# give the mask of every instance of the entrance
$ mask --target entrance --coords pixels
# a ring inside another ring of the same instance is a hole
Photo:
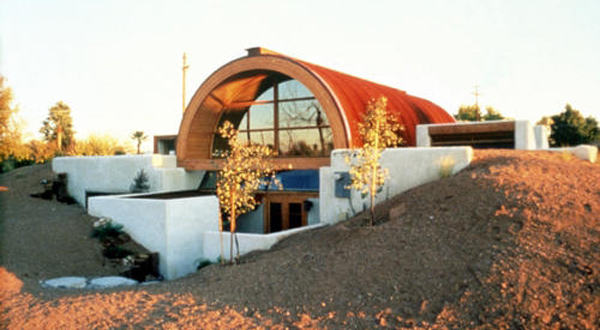
[[[307,225],[307,214],[313,204],[307,199],[312,198],[318,198],[318,193],[297,193],[299,192],[289,193],[286,192],[276,193],[271,192],[266,198],[264,217],[264,225],[265,233],[271,233],[301,227]]]

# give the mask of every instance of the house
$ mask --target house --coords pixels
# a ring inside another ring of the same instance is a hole
[[[258,219],[240,221],[242,231],[269,233],[299,227],[318,222],[316,218],[310,219],[310,209],[318,203],[319,177],[318,169],[330,165],[331,150],[360,147],[362,142],[358,133],[358,127],[369,101],[384,96],[388,99],[388,109],[404,127],[402,133],[405,146],[416,146],[416,128],[417,124],[453,123],[455,119],[443,109],[429,101],[410,95],[403,91],[368,81],[284,55],[261,47],[247,49],[249,55],[228,63],[217,70],[201,85],[191,100],[184,114],[177,140],[177,165],[189,171],[202,170],[211,173],[223,161],[214,155],[226,149],[228,143],[216,131],[226,121],[230,121],[238,128],[240,140],[267,145],[279,152],[274,165],[284,168],[291,166],[293,170],[281,174],[285,180],[282,191],[273,190],[263,195],[262,221]],[[208,175],[199,188],[207,190],[214,189],[214,181]],[[298,183],[313,183],[302,186]]]
[[[151,194],[89,197],[88,212],[94,216],[111,218],[118,223],[138,242],[160,256],[159,270],[168,279],[177,278],[194,271],[199,259],[215,260],[219,255],[218,202],[214,194],[217,170],[222,160],[215,156],[228,145],[216,131],[226,120],[238,127],[238,139],[268,145],[279,152],[274,163],[284,169],[278,173],[285,189],[260,191],[261,206],[238,219],[240,249],[242,253],[269,247],[284,237],[302,230],[333,223],[347,218],[364,208],[365,202],[360,194],[346,190],[349,170],[344,158],[362,144],[357,128],[369,101],[383,96],[388,99],[388,109],[404,127],[402,134],[404,146],[413,147],[417,145],[417,125],[454,124],[454,118],[434,103],[398,90],[258,47],[249,49],[247,56],[232,61],[219,68],[204,81],[188,104],[177,136],[155,137],[155,154],[112,157],[57,157],[53,162],[54,172],[68,172],[70,194],[85,206],[89,196],[128,192],[133,177],[141,170],[149,175]],[[448,147],[444,148],[397,148],[385,150],[382,157],[382,165],[390,169],[390,178],[377,202],[439,177],[442,159],[453,158],[453,173],[468,165],[473,155],[470,147]],[[196,194],[177,192],[192,189]]]

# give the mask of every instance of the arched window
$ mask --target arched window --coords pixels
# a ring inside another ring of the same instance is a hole
[[[278,157],[328,157],[333,147],[333,138],[330,125],[321,106],[312,93],[303,84],[282,74],[271,72],[259,81],[253,81],[252,86],[244,86],[255,90],[257,97],[251,100],[242,99],[249,93],[239,93],[228,104],[224,104],[218,127],[222,126],[225,121],[230,121],[237,127],[239,140],[247,143],[251,142],[269,146],[278,152]],[[213,155],[218,154],[227,149],[227,142],[214,131],[212,151]],[[241,78],[237,80],[227,81],[225,85],[237,85],[236,82],[246,78]]]

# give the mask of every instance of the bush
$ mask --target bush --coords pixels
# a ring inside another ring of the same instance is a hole
[[[128,249],[118,246],[110,245],[104,249],[103,254],[106,258],[113,259],[121,259],[129,256],[134,254],[134,252]]]
[[[149,180],[148,176],[143,169],[138,172],[138,173],[134,179],[134,180],[130,188],[131,192],[133,193],[137,193],[146,192],[150,189],[150,185],[148,184]]]
[[[123,229],[123,225],[119,224],[115,225],[109,222],[104,225],[93,229],[91,235],[92,238],[98,238],[102,242],[110,238],[117,238],[124,233]]]

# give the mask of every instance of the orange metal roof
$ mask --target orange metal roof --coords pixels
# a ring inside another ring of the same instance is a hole
[[[456,120],[443,109],[430,101],[410,95],[403,91],[359,78],[314,64],[300,60],[263,48],[248,49],[250,56],[256,55],[284,57],[301,65],[323,81],[334,95],[345,114],[347,122],[353,132],[353,145],[362,146],[358,132],[358,124],[363,118],[367,105],[370,100],[384,96],[388,99],[388,111],[397,114],[398,120],[404,127],[403,137],[405,141],[404,145],[411,146],[416,146],[416,125],[434,123],[452,123]]]
[[[190,101],[183,117],[177,141],[177,159],[179,165],[189,170],[204,170],[214,168],[216,160],[212,158],[212,150],[214,133],[224,110],[231,104],[252,101],[268,88],[267,80],[275,73],[298,81],[308,88],[320,103],[326,115],[331,128],[334,148],[349,148],[360,147],[363,143],[358,132],[358,123],[362,121],[368,102],[384,95],[388,100],[388,110],[394,114],[405,129],[402,133],[405,146],[416,146],[416,125],[434,123],[451,123],[455,121],[452,116],[438,106],[424,99],[409,95],[405,92],[284,55],[264,48],[248,48],[248,56],[231,61],[215,71],[203,82]],[[330,164],[330,157],[292,157],[277,159],[282,166],[292,164],[297,169],[313,169]]]

